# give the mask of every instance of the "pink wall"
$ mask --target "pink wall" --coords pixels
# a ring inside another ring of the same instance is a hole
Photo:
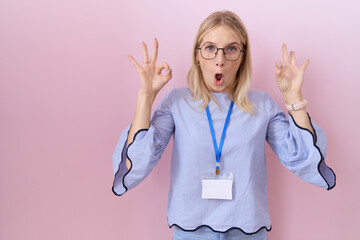
[[[329,192],[302,181],[286,170],[268,148],[269,188],[269,205],[273,223],[270,240],[335,239],[355,239],[358,234],[360,207],[360,191],[357,171],[360,167],[360,153],[355,136],[359,134],[359,109],[360,93],[359,55],[360,29],[359,4],[354,1],[287,1],[283,0],[265,1],[168,1],[60,0],[56,1],[38,0],[0,0],[0,239],[54,239],[171,239],[172,233],[167,224],[166,212],[171,146],[165,151],[162,161],[142,184],[119,198],[112,194],[112,153],[121,131],[131,122],[134,111],[137,90],[139,86],[136,73],[126,56],[130,53],[140,60],[142,39],[150,44],[155,36],[159,39],[160,49],[158,62],[167,61],[173,69],[173,79],[161,92],[158,100],[172,88],[185,86],[185,77],[190,64],[191,49],[196,30],[203,19],[215,10],[229,9],[240,15],[248,29],[251,38],[254,72],[252,87],[267,91],[282,105],[282,100],[274,81],[274,62],[281,58],[281,43],[286,42],[290,50],[295,50],[300,63],[308,57],[311,61],[305,75],[304,95],[309,102],[308,110],[314,121],[323,127],[328,137],[328,164],[337,173],[337,186]]]

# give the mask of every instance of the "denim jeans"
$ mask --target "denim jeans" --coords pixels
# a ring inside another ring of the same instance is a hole
[[[255,234],[248,235],[237,229],[233,229],[228,231],[225,233],[220,233],[212,231],[210,228],[206,227],[202,227],[198,229],[195,231],[184,231],[182,230],[178,227],[174,226],[173,229],[173,240],[268,240],[267,234],[265,229],[261,229],[260,231]]]

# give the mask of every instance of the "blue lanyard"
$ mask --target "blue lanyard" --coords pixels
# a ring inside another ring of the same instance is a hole
[[[215,151],[216,159],[216,175],[219,175],[220,171],[220,161],[223,145],[225,136],[229,121],[232,111],[234,104],[234,103],[232,100],[228,111],[228,112],[221,137],[219,148],[217,146],[215,134],[212,122],[210,112],[208,106],[206,107],[206,111],[210,129],[212,137],[214,147]]]

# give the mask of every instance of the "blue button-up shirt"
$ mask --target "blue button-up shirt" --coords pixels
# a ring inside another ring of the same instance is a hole
[[[248,91],[249,100],[254,104],[255,114],[250,114],[240,109],[235,104],[228,127],[221,156],[221,173],[232,172],[234,176],[233,189],[233,200],[201,199],[201,185],[202,175],[215,172],[215,153],[205,110],[201,108],[201,100],[192,100],[192,94],[188,88],[173,90],[166,95],[159,105],[152,117],[149,129],[144,129],[137,132],[132,143],[126,148],[129,127],[123,131],[113,154],[113,163],[114,177],[113,192],[117,195],[121,195],[141,182],[157,164],[169,140],[173,136],[173,149],[171,161],[171,175],[168,205],[168,222],[170,227],[176,225],[185,230],[194,230],[201,226],[207,226],[215,231],[224,232],[232,228],[237,228],[249,234],[254,233],[263,228],[271,230],[271,223],[267,203],[267,175],[265,159],[265,141],[267,141],[285,167],[307,182],[328,189],[335,187],[335,174],[325,163],[324,158],[326,154],[326,136],[319,126],[312,123],[316,136],[312,135],[310,131],[297,126],[290,114],[287,121],[285,114],[269,95],[260,91]],[[226,93],[212,93],[219,105],[210,99],[209,105],[217,142],[219,143],[227,112],[231,101]],[[131,162],[132,167],[128,170],[126,166],[126,155]]]

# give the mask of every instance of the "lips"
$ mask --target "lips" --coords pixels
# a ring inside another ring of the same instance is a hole
[[[222,85],[222,84],[224,81],[224,74],[220,73],[216,73],[214,76],[214,80],[216,85],[218,86]]]

